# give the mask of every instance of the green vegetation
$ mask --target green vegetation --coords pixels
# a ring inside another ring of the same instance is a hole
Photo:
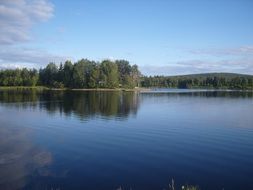
[[[29,70],[25,68],[23,69],[17,69],[13,70],[7,69],[9,70],[0,71],[0,86],[33,86],[37,85],[38,79],[39,79],[37,70],[34,69],[30,70]]]
[[[130,65],[128,61],[124,60],[118,60],[114,61],[108,60],[104,60],[100,62],[91,61],[86,59],[82,59],[73,64],[69,60],[58,66],[54,63],[50,63],[44,68],[38,71],[35,69],[15,69],[13,70],[9,69],[0,71],[0,86],[5,87],[26,87],[45,86],[50,88],[87,89],[94,89],[101,88],[112,89],[121,88],[130,89],[137,86],[147,88],[153,87],[168,88],[203,88],[226,89],[234,89],[253,90],[253,75],[246,75],[227,73],[213,73],[189,75],[173,76],[142,76],[137,65]]]
[[[114,61],[106,60],[99,62],[92,61],[85,59],[83,59],[73,64],[69,60],[59,66],[54,63],[50,63],[44,68],[38,71],[34,69],[30,70],[26,69],[27,68],[11,70],[9,69],[0,71],[0,86],[44,86],[52,88],[75,88],[79,89],[84,88],[110,88],[112,89],[121,87],[124,88],[133,88],[139,85],[140,81],[140,73],[138,69],[137,65],[131,66],[128,61],[122,60],[118,60]]]
[[[131,66],[128,61],[123,60],[119,60],[115,61],[105,60],[101,62],[90,61],[86,59],[82,59],[74,64],[67,60],[63,66],[62,64],[58,67],[53,63],[48,64],[46,68],[39,70],[39,77],[38,84],[58,88],[64,88],[62,87],[71,88],[117,88],[120,86],[124,88],[132,88],[137,85],[140,72],[135,70],[137,66]]]
[[[146,76],[142,78],[141,85],[143,87],[154,87],[175,88],[204,88],[225,89],[247,89],[252,90],[253,88],[253,76],[251,75],[247,75],[228,73],[208,73],[206,74],[182,75],[180,76],[168,76],[170,77],[162,76],[153,76],[148,77]]]

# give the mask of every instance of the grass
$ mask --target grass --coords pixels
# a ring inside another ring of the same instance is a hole
[[[112,88],[114,89],[106,88],[79,88],[75,89],[65,88],[51,88],[43,86],[0,86],[0,90],[23,90],[21,89],[28,90],[32,89],[37,90],[65,90],[82,91],[148,91],[151,89],[143,88],[135,88],[131,89],[123,88]]]
[[[29,89],[44,90],[50,89],[48,87],[42,86],[0,86],[0,90],[9,90],[22,89],[26,89],[24,90]]]

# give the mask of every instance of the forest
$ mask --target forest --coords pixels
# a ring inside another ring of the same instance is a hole
[[[165,88],[203,88],[226,89],[253,89],[253,75],[246,75],[230,73],[213,73],[199,74],[175,76],[143,76],[139,70],[137,65],[132,65],[126,60],[117,60],[113,61],[109,60],[104,60],[100,62],[92,61],[86,59],[82,59],[74,63],[67,61],[63,64],[57,65],[54,63],[50,63],[44,68],[38,70],[25,68],[19,69],[12,69],[0,70],[0,86],[44,86],[52,88],[67,88],[71,89],[90,88],[123,88],[130,89],[136,87],[141,87],[148,88],[152,87]]]
[[[124,60],[118,60],[114,61],[108,60],[104,60],[100,62],[91,61],[87,59],[82,59],[73,64],[71,61],[66,61],[65,63],[58,66],[54,63],[50,63],[44,68],[38,70],[34,69],[29,70],[27,68],[10,70],[10,69],[0,71],[0,86],[43,86],[55,88],[119,88],[133,88],[139,86],[141,74],[139,70],[137,65],[130,65],[128,61]]]
[[[203,74],[194,74],[190,75],[172,76],[143,76],[141,80],[141,86],[143,87],[147,87],[170,88],[189,88],[187,89],[195,88],[199,88],[222,89],[242,89],[247,90],[245,89],[252,90],[253,88],[253,77],[252,75],[248,75],[229,73],[207,73]]]

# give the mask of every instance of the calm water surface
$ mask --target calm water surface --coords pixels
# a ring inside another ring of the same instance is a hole
[[[0,189],[8,190],[23,189],[92,189],[96,190],[107,189],[115,190],[121,186],[123,189],[142,190],[159,190],[168,189],[168,185],[173,177],[177,186],[184,184],[198,184],[202,190],[223,190],[253,189],[253,92],[219,91],[207,91],[167,90],[163,89],[145,93],[123,92],[73,92],[51,91],[38,92],[34,91],[0,91]]]

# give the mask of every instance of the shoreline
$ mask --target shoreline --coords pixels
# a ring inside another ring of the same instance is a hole
[[[249,92],[253,91],[253,89],[235,89],[223,88],[225,89],[217,88],[218,89],[212,88],[185,88],[187,89],[181,88],[163,88],[151,87],[147,88],[143,87],[137,87],[132,89],[122,88],[82,88],[80,89],[76,88],[70,89],[72,88],[52,88],[44,86],[0,86],[0,90],[17,90],[26,89],[43,90],[62,91],[105,91],[103,92],[110,91],[115,91],[134,92],[150,92],[150,91],[158,89],[163,90],[173,90],[177,89],[190,90],[211,91],[242,91]]]
[[[113,89],[109,88],[90,88],[92,89],[86,88],[82,88],[84,89],[68,89],[66,90],[77,91],[124,91],[128,92],[129,90],[129,92],[136,91],[149,91],[152,89],[150,88],[135,88],[131,89],[123,88],[117,88]]]
[[[51,88],[43,86],[0,86],[0,90],[17,89],[27,89],[44,90],[62,91],[124,91],[128,92],[145,91],[150,91],[153,89],[151,88],[135,88],[131,89],[123,88],[90,88],[83,88],[79,89],[73,88],[74,89],[68,88]]]

